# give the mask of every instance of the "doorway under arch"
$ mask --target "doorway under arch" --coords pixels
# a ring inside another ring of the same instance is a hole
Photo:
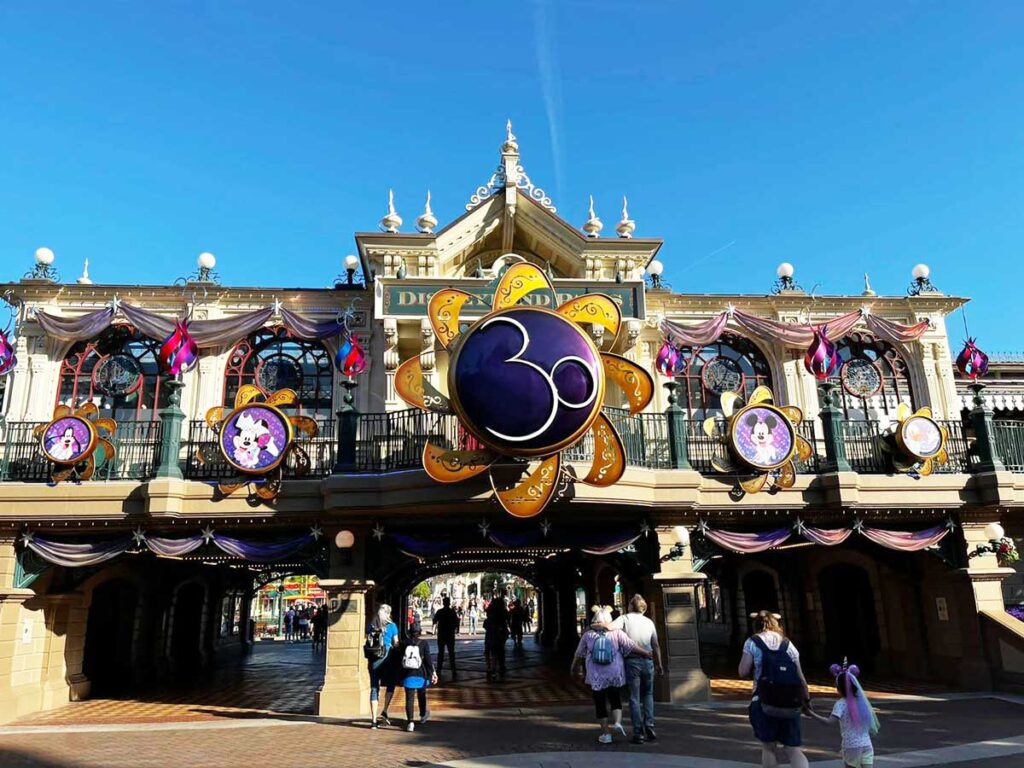
[[[100,584],[94,589],[88,615],[83,663],[83,672],[91,682],[91,695],[105,695],[122,691],[130,687],[133,681],[133,663],[136,622],[139,595],[137,587],[128,579],[114,578]]]
[[[779,605],[778,592],[774,575],[768,570],[761,568],[754,568],[745,573],[740,581],[744,597],[745,614],[742,618],[744,623],[747,627],[747,636],[753,633],[753,624],[749,614],[765,610],[775,612],[779,612]]]
[[[862,567],[847,563],[838,563],[826,567],[818,574],[826,641],[825,645],[826,657],[831,662],[839,662],[846,658],[852,663],[857,663],[866,673],[873,670],[880,647],[879,634],[874,594],[868,574]]]

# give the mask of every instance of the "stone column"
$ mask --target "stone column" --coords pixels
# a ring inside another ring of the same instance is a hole
[[[821,387],[821,406],[820,417],[826,452],[826,458],[822,465],[822,470],[826,472],[851,472],[852,468],[847,458],[842,433],[842,413],[835,405],[833,394],[835,386],[833,382],[825,382]]]
[[[706,578],[704,574],[693,571],[691,548],[687,547],[683,555],[674,561],[666,557],[676,544],[672,529],[658,527],[657,532],[660,554],[663,559],[660,572],[654,576],[650,612],[658,630],[665,674],[656,680],[656,695],[659,700],[677,703],[709,700],[711,683],[701,667],[697,623],[695,586]]]
[[[369,671],[362,653],[367,612],[367,594],[375,587],[372,581],[341,579],[322,579],[320,584],[327,594],[328,622],[326,645],[326,666],[324,683],[315,695],[315,710],[319,716],[338,717],[353,717],[369,715]]]
[[[576,576],[575,569],[571,566],[560,568],[556,572],[557,630],[555,641],[556,650],[561,654],[568,655],[574,654],[579,641],[576,599]]]
[[[161,429],[160,458],[156,476],[175,479],[183,479],[180,463],[180,454],[182,434],[182,425],[185,415],[180,407],[181,390],[184,385],[179,376],[168,380],[163,384],[169,391],[167,407],[160,411]]]

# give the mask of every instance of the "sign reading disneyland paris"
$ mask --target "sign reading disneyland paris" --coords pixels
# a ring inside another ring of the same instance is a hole
[[[491,283],[473,284],[483,282],[469,279],[463,281],[391,279],[379,279],[376,292],[377,305],[376,316],[427,316],[431,297],[440,290],[447,288],[457,288],[470,296],[462,309],[466,315],[481,315],[490,312],[494,303],[495,289]],[[554,280],[554,295],[548,291],[534,293],[523,298],[522,303],[527,306],[555,309],[570,300],[584,295],[599,294],[606,295],[617,304],[622,317],[644,319],[643,287],[641,282],[612,283],[571,280]]]

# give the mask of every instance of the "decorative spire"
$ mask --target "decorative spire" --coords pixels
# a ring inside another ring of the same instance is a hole
[[[379,226],[382,231],[392,233],[397,233],[403,222],[402,218],[398,214],[394,205],[393,189],[389,189],[388,213],[379,221]]]
[[[506,139],[501,148],[502,154],[518,154],[519,148],[516,137],[513,133],[512,130],[511,120],[509,119],[506,126]]]
[[[423,212],[418,218],[416,222],[418,231],[422,233],[432,234],[438,222],[431,209],[431,193],[427,189],[425,207]]]
[[[615,229],[620,238],[631,238],[636,227],[635,221],[629,218],[628,207],[628,201],[625,195],[623,198],[622,218]]]
[[[873,297],[877,295],[870,285],[868,273],[864,273],[864,289],[861,296],[869,297]]]
[[[79,284],[86,285],[90,285],[93,281],[90,279],[88,271],[89,261],[87,257],[84,261],[83,271],[82,274],[76,281]]]
[[[595,213],[593,197],[591,194],[589,200],[589,217],[582,227],[582,229],[589,237],[598,238],[603,227],[603,223]]]

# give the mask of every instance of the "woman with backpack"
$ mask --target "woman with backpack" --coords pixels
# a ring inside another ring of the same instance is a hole
[[[431,718],[427,706],[427,686],[436,684],[438,680],[431,656],[429,643],[421,637],[421,628],[419,623],[415,623],[408,629],[408,637],[403,641],[400,650],[402,684],[405,690],[405,703],[407,722],[406,730],[410,732],[415,730],[414,715],[414,696],[418,699],[420,723],[425,723]]]
[[[387,712],[395,692],[395,677],[393,648],[398,644],[399,634],[397,625],[392,621],[392,610],[390,605],[381,604],[377,614],[368,629],[364,652],[369,664],[371,728],[376,729],[380,727],[381,722],[385,725],[389,724]],[[380,723],[377,716],[380,688],[383,684],[387,690]]]
[[[640,648],[621,630],[606,630],[602,627],[612,622],[611,607],[594,606],[592,626],[582,635],[569,674],[575,674],[581,665],[585,663],[586,669],[585,681],[592,690],[596,713],[601,729],[598,741],[602,744],[612,744],[611,730],[616,730],[625,738],[626,734],[622,724],[622,707],[620,690],[626,683],[624,657],[632,653],[650,658],[651,654]],[[609,708],[612,722],[609,727]]]
[[[749,710],[749,719],[762,750],[762,767],[773,768],[777,765],[776,750],[778,743],[784,747],[789,764],[795,768],[807,768],[808,761],[801,749],[801,733],[800,720],[801,708],[810,702],[808,685],[801,669],[798,650],[785,637],[780,622],[781,616],[768,611],[761,611],[752,615],[755,632],[745,643],[738,671],[741,678],[753,677],[754,688]]]

